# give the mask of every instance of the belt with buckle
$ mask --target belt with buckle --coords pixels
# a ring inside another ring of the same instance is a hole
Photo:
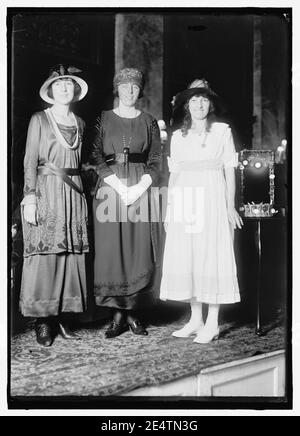
[[[108,165],[119,164],[124,164],[125,162],[126,157],[127,157],[129,163],[146,163],[147,161],[147,154],[145,153],[130,153],[125,157],[125,153],[117,153],[115,154],[105,155],[105,160]]]

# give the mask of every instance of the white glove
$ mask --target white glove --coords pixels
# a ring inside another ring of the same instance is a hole
[[[146,190],[138,184],[135,185],[128,188],[128,192],[126,196],[122,196],[122,198],[125,204],[128,206],[132,204],[140,198]]]
[[[108,176],[103,179],[105,183],[106,183],[110,186],[122,197],[122,195],[126,195],[127,193],[127,186],[125,186],[115,174],[111,174],[113,175]]]
[[[29,223],[35,225],[37,225],[37,212],[36,199],[35,194],[30,194],[25,196],[21,203],[21,208],[23,205],[23,215],[25,220]]]
[[[139,199],[152,183],[152,179],[150,175],[148,174],[144,174],[141,179],[139,183],[128,188],[127,192],[127,196],[123,195],[122,198],[125,204],[128,206],[132,204]]]
[[[28,205],[24,205],[24,211],[23,209],[24,218],[28,223],[33,225],[37,225],[37,209],[36,204],[26,204]]]

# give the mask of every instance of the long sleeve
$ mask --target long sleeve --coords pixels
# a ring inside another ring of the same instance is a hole
[[[36,185],[37,170],[39,159],[39,147],[41,139],[41,126],[39,118],[37,114],[34,114],[31,119],[29,125],[28,129],[26,145],[24,161],[24,194],[25,198],[29,195],[31,199],[35,197]]]
[[[161,150],[160,133],[158,125],[156,120],[152,119],[150,130],[150,147],[148,155],[147,164],[146,163],[145,173],[150,175],[154,184],[157,183],[159,175],[161,163]]]
[[[103,150],[103,145],[104,125],[104,112],[102,112],[100,117],[97,117],[92,138],[92,150],[90,155],[89,164],[96,166],[96,170],[98,175],[103,179],[108,176],[112,175],[114,173],[109,166],[105,161]]]

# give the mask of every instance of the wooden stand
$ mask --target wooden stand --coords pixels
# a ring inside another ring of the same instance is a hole
[[[279,220],[283,222],[285,221],[285,215],[277,215],[270,217],[243,217],[244,222],[245,220],[255,221],[256,225],[255,236],[255,244],[257,252],[257,274],[256,297],[256,321],[255,334],[259,336],[263,336],[265,334],[262,328],[261,317],[261,298],[262,276],[262,245],[261,238],[262,226],[262,222],[278,221]]]

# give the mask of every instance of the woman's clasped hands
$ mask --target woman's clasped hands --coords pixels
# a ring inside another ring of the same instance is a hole
[[[126,206],[129,206],[136,202],[147,190],[151,184],[152,183],[152,179],[150,175],[146,174],[144,174],[141,179],[140,182],[132,186],[128,187],[124,186],[126,190],[123,189],[120,195],[123,202]]]
[[[144,174],[138,183],[132,186],[128,187],[114,174],[104,178],[104,182],[113,188],[119,195],[121,199],[126,206],[129,206],[138,200],[143,194],[149,188],[152,183],[152,177],[148,174]]]
[[[143,193],[147,190],[138,184],[137,184],[127,188],[125,193],[121,194],[121,198],[123,202],[126,206],[129,206],[136,202],[143,194]]]

